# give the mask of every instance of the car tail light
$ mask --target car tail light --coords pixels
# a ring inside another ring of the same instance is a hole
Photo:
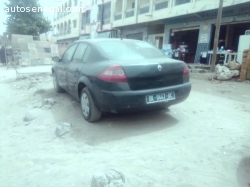
[[[189,70],[186,64],[187,63],[183,63],[184,71],[183,69],[183,74],[184,76],[189,75]]]
[[[122,67],[123,66],[117,65],[113,65],[115,66],[112,66],[106,69],[100,74],[99,74],[98,78],[109,82],[127,82],[127,78],[125,73]]]

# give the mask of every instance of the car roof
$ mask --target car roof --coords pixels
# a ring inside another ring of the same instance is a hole
[[[98,39],[85,39],[76,41],[76,42],[74,43],[81,42],[96,43],[110,41],[119,41],[117,42],[122,41],[120,42],[129,41],[141,41],[139,40],[128,39],[116,38],[100,38]]]

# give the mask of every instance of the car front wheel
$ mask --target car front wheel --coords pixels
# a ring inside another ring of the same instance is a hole
[[[102,112],[96,107],[93,101],[93,99],[88,89],[89,88],[84,88],[81,93],[81,97],[80,99],[82,112],[84,119],[90,122],[94,122],[98,121],[101,117]]]

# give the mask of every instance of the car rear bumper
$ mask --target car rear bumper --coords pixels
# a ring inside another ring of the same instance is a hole
[[[149,90],[129,91],[105,91],[101,90],[100,93],[101,92],[96,99],[98,107],[103,111],[108,112],[119,113],[135,111],[153,110],[154,109],[165,107],[179,103],[183,101],[188,97],[191,90],[191,84],[189,83],[185,83],[185,84],[174,86],[163,88],[153,89]],[[163,93],[171,92],[172,91],[176,92],[175,93],[175,99],[173,100],[149,104],[146,103],[146,96],[149,95]]]

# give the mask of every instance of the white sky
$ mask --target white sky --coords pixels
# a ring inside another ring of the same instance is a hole
[[[7,0],[1,0],[0,5],[0,35],[2,35],[2,33],[6,31],[6,27],[3,23],[6,21],[7,17],[4,11],[5,6],[4,2],[7,2]],[[38,0],[38,1],[42,8],[43,7],[56,7],[56,5],[61,1],[59,0]],[[48,18],[51,22],[52,24],[53,22],[54,15],[48,12],[47,12],[43,14],[45,15],[44,16]]]

